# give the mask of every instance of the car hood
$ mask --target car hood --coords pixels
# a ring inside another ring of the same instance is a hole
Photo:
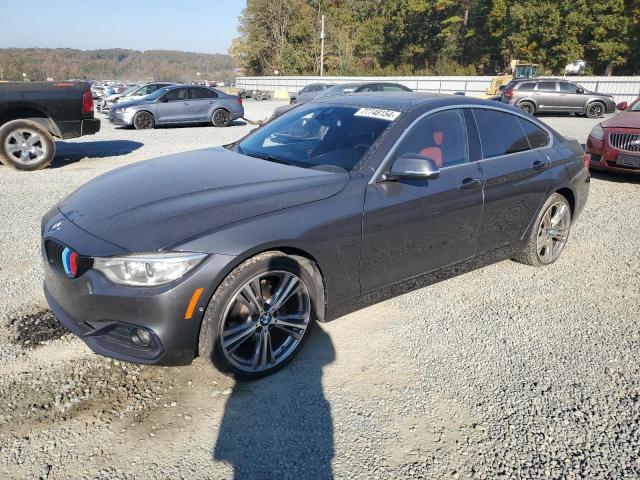
[[[285,165],[245,156],[220,148],[214,148],[172,155],[138,163],[113,170],[87,183],[61,202],[58,208],[67,219],[92,235],[132,252],[147,252],[162,249],[231,223],[290,207],[327,198],[336,194],[345,186],[349,178],[348,173],[334,173]]]
[[[640,129],[640,111],[636,112],[628,111],[624,111],[602,122],[601,125],[604,128],[633,128]]]

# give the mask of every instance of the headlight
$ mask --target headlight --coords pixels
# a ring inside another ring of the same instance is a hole
[[[119,257],[95,258],[93,268],[101,272],[114,283],[135,286],[153,286],[165,284],[180,278],[201,263],[208,254],[185,252],[137,254]]]
[[[604,131],[600,124],[596,124],[598,125],[594,126],[590,133],[590,136],[597,140],[602,141],[604,137]]]

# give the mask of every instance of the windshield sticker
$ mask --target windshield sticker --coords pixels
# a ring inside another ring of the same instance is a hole
[[[395,120],[400,114],[400,112],[389,110],[374,108],[360,108],[354,115],[354,116],[374,118],[386,120],[391,121]]]

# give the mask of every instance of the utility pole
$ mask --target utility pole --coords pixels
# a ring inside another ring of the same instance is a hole
[[[324,40],[325,36],[324,25],[325,16],[323,14],[321,17],[321,30],[320,35],[321,43],[320,64],[320,75],[322,78],[323,74],[324,52]]]

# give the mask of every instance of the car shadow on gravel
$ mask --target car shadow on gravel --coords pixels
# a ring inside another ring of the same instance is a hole
[[[610,172],[599,170],[591,169],[590,172],[592,178],[609,182],[619,183],[640,184],[640,175],[634,175],[622,173],[614,172]]]
[[[216,443],[212,450],[213,459],[233,465],[235,479],[305,478],[316,479],[333,479],[332,460],[334,455],[333,432],[333,421],[329,403],[324,395],[322,383],[323,367],[333,362],[335,358],[335,350],[328,334],[318,326],[309,332],[306,343],[295,360],[281,371],[257,381],[247,382],[237,381],[229,398],[226,403]]]
[[[13,343],[22,347],[32,349],[50,341],[60,338],[70,333],[66,328],[59,323],[50,310],[46,309],[42,309],[32,313],[20,314],[9,319],[10,339]]]
[[[103,158],[127,155],[132,152],[142,147],[144,144],[136,141],[122,140],[106,140],[102,141],[68,142],[61,141],[56,143],[56,154],[52,163],[49,168],[57,168],[66,166],[86,158],[91,159]]]
[[[334,453],[333,438],[333,422],[329,404],[323,393],[322,380],[322,367],[334,361],[335,353],[330,337],[320,328],[315,328],[296,361],[279,373],[254,382],[237,382],[226,405],[217,440],[212,452],[214,459],[233,464],[235,479],[304,478],[323,479],[333,478],[332,461]]]

